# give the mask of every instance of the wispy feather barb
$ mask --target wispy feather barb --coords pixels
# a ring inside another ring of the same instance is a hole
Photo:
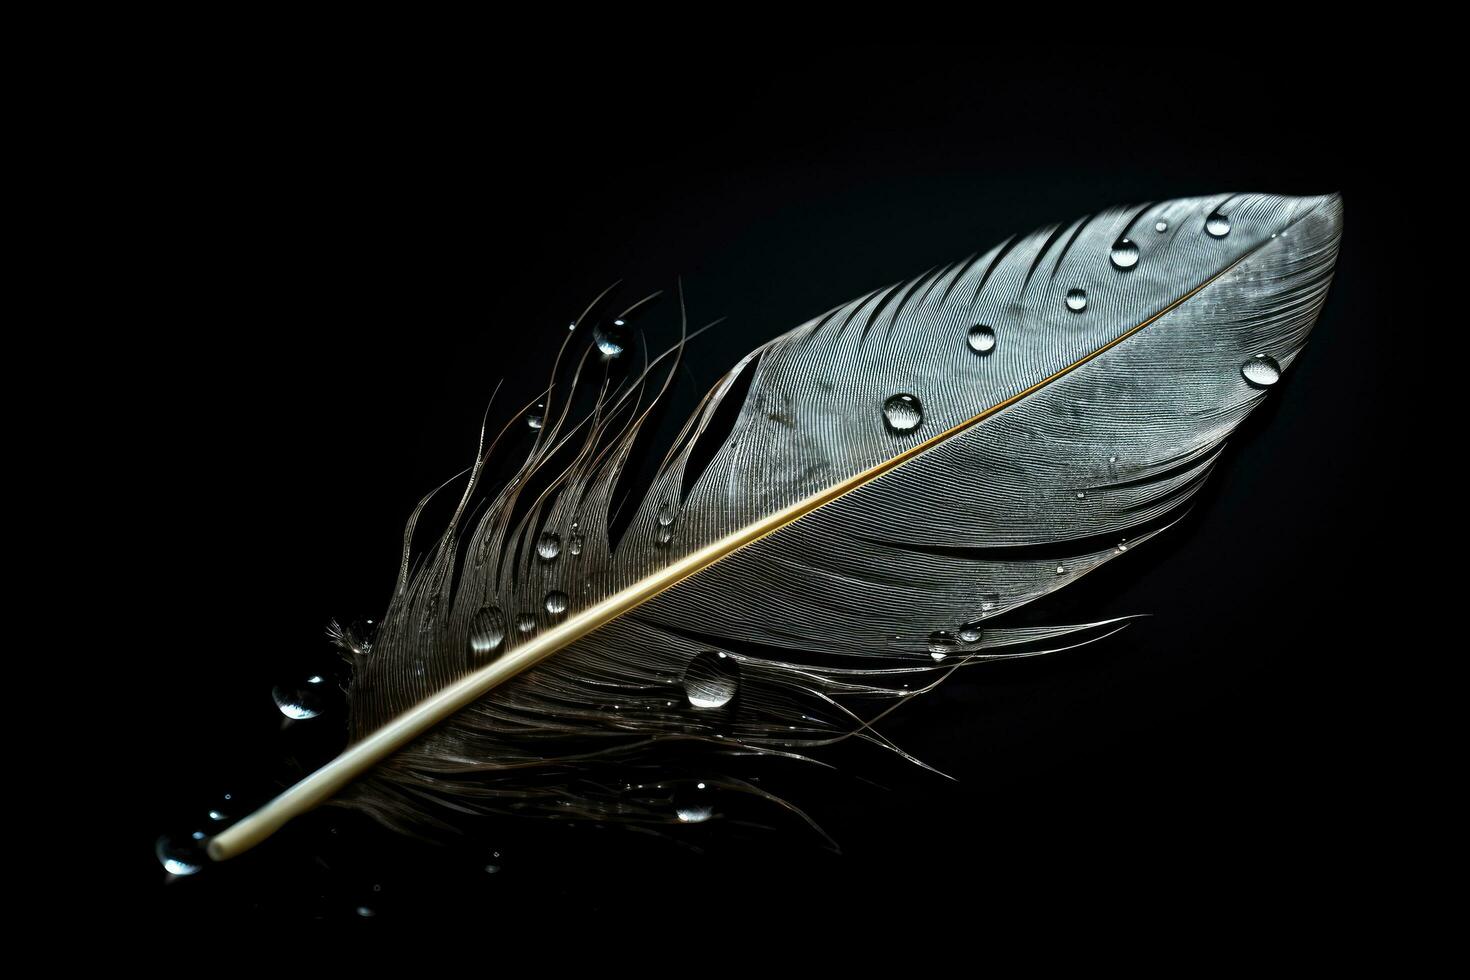
[[[1104,635],[1119,623],[1021,629],[992,621],[1100,566],[1159,532],[1198,491],[1228,436],[1302,350],[1330,283],[1341,226],[1340,199],[1222,195],[1110,210],[1010,241],[974,259],[877,292],[819,317],[753,351],[722,378],[691,417],[615,543],[611,528],[628,457],[662,385],[672,378],[682,345],[646,362],[621,382],[606,353],[632,358],[625,318],[588,311],[568,338],[543,405],[537,442],[518,472],[479,505],[480,481],[499,438],[484,444],[449,526],[415,570],[407,542],[398,585],[374,643],[353,645],[351,724],[355,745],[345,757],[212,842],[216,857],[239,853],[299,810],[332,795],[397,827],[424,826],[461,811],[503,811],[655,824],[706,819],[709,807],[677,801],[680,773],[718,771],[709,760],[742,752],[807,757],[828,743],[856,737],[891,749],[871,720],[964,664],[1042,652]],[[714,780],[725,790],[765,795],[732,775]]]

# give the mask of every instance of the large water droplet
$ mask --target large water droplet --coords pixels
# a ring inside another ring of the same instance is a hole
[[[1205,227],[1208,234],[1215,238],[1223,238],[1231,231],[1231,225],[1227,216],[1217,210],[1207,217]]]
[[[695,656],[686,668],[682,683],[687,699],[692,706],[699,708],[719,708],[728,704],[737,695],[740,679],[739,663],[723,651],[705,651]]]
[[[932,658],[937,661],[944,659],[958,649],[958,643],[953,635],[947,631],[936,631],[930,634],[928,642],[928,651]]]
[[[700,782],[695,787],[683,787],[676,793],[674,801],[675,810],[680,823],[702,823],[711,819],[714,814],[713,802],[706,783]]]
[[[307,678],[302,684],[293,686],[279,685],[273,688],[272,695],[277,706],[283,715],[292,720],[305,720],[317,717],[325,708],[327,697],[327,686],[324,678],[318,675],[314,675]]]
[[[543,428],[545,419],[546,409],[546,404],[543,402],[538,402],[528,413],[526,419],[528,427],[533,430],[539,430]]]
[[[532,632],[536,627],[536,620],[534,615],[526,612],[517,615],[516,622],[516,627],[518,631],[524,634]]]
[[[600,322],[594,329],[594,340],[598,348],[606,358],[615,358],[622,355],[629,345],[630,335],[626,322],[621,319],[615,319],[610,322]]]
[[[996,339],[994,330],[986,325],[977,324],[969,329],[967,336],[969,347],[974,351],[981,354],[989,354],[995,347]]]
[[[1088,300],[1086,291],[1080,288],[1072,288],[1066,295],[1065,301],[1068,309],[1074,312],[1081,312],[1087,307]]]
[[[208,860],[205,851],[207,836],[201,831],[196,831],[191,834],[177,837],[168,835],[160,836],[155,844],[155,854],[161,864],[168,873],[175,876],[186,876],[198,873]]]
[[[536,549],[538,556],[545,561],[551,561],[557,558],[561,550],[561,541],[558,534],[550,532],[546,532],[541,535],[537,542]]]
[[[1280,380],[1281,370],[1279,363],[1274,359],[1266,355],[1258,355],[1244,362],[1241,369],[1242,376],[1254,387],[1265,388],[1272,386]]]
[[[923,419],[922,404],[916,396],[907,393],[893,395],[886,400],[883,407],[883,413],[886,425],[893,433],[904,434],[909,433],[918,428]]]
[[[548,593],[545,599],[545,607],[547,612],[554,615],[559,615],[565,613],[568,607],[568,598],[567,594],[561,591],[553,591]]]
[[[1138,263],[1140,255],[1138,247],[1127,238],[1121,238],[1111,246],[1110,258],[1113,265],[1120,270],[1127,270],[1132,268]]]
[[[1163,233],[1167,231],[1168,227],[1167,221],[1163,220],[1158,220],[1154,226],[1156,233]]]
[[[471,653],[477,657],[481,657],[491,654],[500,648],[506,636],[506,617],[498,606],[490,605],[481,608],[473,617],[469,642]]]

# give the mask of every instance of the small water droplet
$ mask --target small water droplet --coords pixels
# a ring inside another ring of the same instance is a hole
[[[982,630],[977,626],[972,624],[961,627],[958,633],[958,638],[963,642],[967,644],[973,644],[979,642],[982,636]]]
[[[1058,575],[1064,574],[1066,570],[1064,565],[1056,565],[1055,573]]]
[[[982,593],[979,597],[981,610],[984,612],[990,612],[995,610],[1000,605],[1000,597],[998,593]]]
[[[671,526],[674,522],[677,514],[671,505],[665,504],[658,513],[657,518],[658,524],[662,526]]]
[[[526,419],[528,427],[533,430],[539,430],[543,428],[545,420],[546,406],[545,402],[538,402],[530,411],[527,415]]]
[[[947,631],[936,631],[930,634],[928,642],[928,651],[932,658],[937,661],[945,659],[949,655],[957,650],[958,644],[954,636]]]
[[[1217,210],[1207,217],[1205,227],[1208,234],[1215,238],[1223,238],[1231,231],[1231,225],[1227,216]]]
[[[545,599],[545,607],[547,612],[553,615],[559,615],[565,613],[568,607],[568,597],[565,592],[557,591],[553,591],[548,593]]]
[[[1074,312],[1081,312],[1086,308],[1088,301],[1086,291],[1080,288],[1072,288],[1066,295],[1065,301],[1068,309]]]
[[[978,324],[970,328],[967,335],[968,346],[975,352],[981,354],[988,354],[994,349],[996,342],[995,332],[990,326]]]
[[[1259,388],[1267,388],[1278,382],[1281,375],[1280,365],[1277,361],[1266,355],[1257,355],[1244,363],[1241,369],[1242,376],[1253,386]]]
[[[916,396],[904,393],[891,396],[884,402],[883,413],[886,425],[892,433],[903,434],[911,432],[918,428],[923,419],[922,405]]]
[[[732,657],[721,651],[705,651],[695,656],[686,668],[682,681],[684,692],[690,704],[698,708],[720,708],[728,704],[736,695],[739,689],[740,675],[739,665]]]
[[[1155,223],[1154,229],[1158,233],[1163,233],[1167,231],[1168,227],[1168,222],[1164,220],[1160,220]]]
[[[585,541],[584,536],[580,534],[574,534],[569,538],[568,545],[568,550],[571,555],[576,556],[582,554]]]
[[[502,870],[501,857],[501,852],[497,851],[493,851],[487,864],[485,865],[484,870],[487,874],[497,874]]]
[[[1110,455],[1108,459],[1108,463],[1112,464],[1117,462],[1117,455]]]
[[[208,816],[211,821],[219,823],[230,820],[230,812],[233,808],[232,801],[233,798],[231,793],[226,793],[221,796],[220,801],[217,805],[208,810]]]
[[[1086,492],[1080,490],[1076,492],[1076,499],[1081,500],[1086,498]]]
[[[296,686],[279,685],[273,688],[272,695],[277,706],[283,715],[292,720],[305,720],[317,717],[324,710],[327,698],[327,686],[324,678],[318,675],[314,675],[307,678],[304,683]]]
[[[1128,270],[1132,268],[1138,263],[1140,255],[1138,247],[1127,238],[1121,238],[1111,247],[1110,258],[1113,265],[1120,270]]]
[[[671,542],[674,533],[672,526],[659,525],[655,532],[655,540],[658,545],[665,546]]]
[[[534,615],[527,612],[523,612],[516,617],[516,627],[519,632],[524,633],[530,633],[536,628],[536,620]]]
[[[205,853],[206,835],[200,831],[184,836],[176,836],[165,835],[158,838],[155,847],[155,854],[160,863],[168,873],[177,877],[189,876],[199,872],[208,860]]]
[[[359,917],[366,918],[371,918],[376,916],[376,913],[374,909],[365,905],[357,906],[356,913]]]
[[[607,358],[615,358],[621,356],[629,345],[629,332],[626,322],[621,319],[615,319],[610,322],[599,323],[594,329],[594,340],[601,353]]]
[[[506,636],[506,618],[499,606],[489,605],[480,609],[471,620],[469,644],[471,653],[478,658],[492,653],[500,648]]]
[[[545,561],[551,561],[557,558],[561,549],[561,541],[558,533],[546,532],[541,535],[537,542],[536,549],[538,556]]]

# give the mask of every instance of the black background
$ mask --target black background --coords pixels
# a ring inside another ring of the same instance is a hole
[[[127,163],[124,250],[135,267],[124,299],[158,325],[141,344],[154,361],[127,400],[143,416],[119,474],[138,551],[149,559],[128,631],[146,706],[125,723],[143,744],[128,775],[135,819],[124,850],[145,913],[171,925],[240,916],[276,923],[326,919],[368,930],[423,917],[483,919],[522,936],[542,927],[546,910],[572,923],[658,921],[698,932],[785,918],[847,930],[880,914],[923,925],[1083,917],[1133,923],[1222,920],[1263,931],[1364,901],[1384,856],[1370,846],[1384,801],[1388,695],[1376,689],[1376,616],[1388,600],[1365,572],[1361,529],[1383,494],[1382,270],[1374,265],[1388,210],[1374,166],[1384,123],[1350,80],[1329,83],[1286,56],[1222,75],[1207,57],[1177,52],[1133,70],[1049,53],[1010,63],[883,50],[819,59],[534,58],[466,71],[431,58],[261,59],[193,86],[166,72],[152,79],[116,152]],[[850,298],[1040,226],[1112,205],[1226,191],[1345,194],[1346,229],[1335,284],[1309,347],[1264,407],[1241,428],[1199,505],[1182,525],[1055,598],[1055,619],[1153,613],[1120,636],[1075,653],[976,670],[893,716],[886,733],[955,780],[869,758],[879,789],[852,777],[786,777],[843,853],[796,829],[730,840],[708,832],[684,846],[621,832],[495,823],[458,848],[403,841],[343,812],[320,810],[246,858],[170,881],[152,855],[157,834],[208,827],[204,812],[231,791],[239,812],[341,743],[340,710],[283,732],[270,688],[333,665],[325,622],[380,615],[393,580],[402,522],[418,497],[468,462],[489,391],[504,377],[508,407],[538,388],[570,318],[614,279],[634,296],[682,281],[693,322],[727,318],[689,350],[671,414],[677,421],[723,370],[754,345]]]

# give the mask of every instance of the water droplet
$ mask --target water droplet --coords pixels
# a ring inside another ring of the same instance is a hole
[[[655,539],[656,543],[662,546],[667,546],[671,541],[674,533],[672,526],[659,525],[655,532]]]
[[[1076,499],[1081,500],[1086,498],[1086,492],[1080,490],[1076,492]]]
[[[376,913],[374,909],[365,905],[357,906],[356,913],[359,917],[366,918],[371,918],[376,916]]]
[[[682,682],[685,694],[690,704],[697,708],[720,708],[728,704],[737,695],[740,679],[739,663],[723,651],[705,651],[694,657],[686,668]]]
[[[478,658],[492,653],[500,648],[506,636],[506,618],[499,606],[489,605],[480,609],[475,615],[471,623],[471,632],[469,643],[471,653]]]
[[[1267,388],[1278,382],[1282,374],[1279,363],[1267,355],[1257,355],[1244,363],[1241,369],[1242,376],[1253,386],[1259,388]]]
[[[576,556],[582,554],[585,541],[584,536],[580,534],[574,534],[569,538],[568,545],[568,550],[571,555]]]
[[[1132,268],[1138,263],[1140,254],[1138,247],[1127,238],[1121,238],[1111,247],[1110,258],[1113,265],[1120,270],[1127,270]]]
[[[958,632],[958,638],[963,642],[967,644],[973,644],[978,642],[982,636],[982,631],[976,624],[962,626]]]
[[[524,633],[530,633],[536,628],[536,620],[534,615],[527,612],[523,612],[516,617],[516,627],[519,632]]]
[[[675,794],[674,805],[678,820],[683,823],[704,823],[714,816],[714,807],[706,784],[702,782],[695,787],[683,787]]]
[[[599,323],[594,329],[594,340],[598,348],[606,358],[615,358],[621,356],[629,345],[629,332],[626,322],[621,319],[616,319],[608,323]]]
[[[220,798],[221,802],[214,807],[208,810],[208,816],[211,821],[219,823],[230,820],[230,812],[233,808],[232,801],[233,798],[231,793],[225,793]]]
[[[928,651],[933,659],[937,661],[942,660],[958,649],[958,644],[954,636],[946,631],[936,631],[930,634],[928,642]]]
[[[314,675],[298,686],[276,686],[271,693],[280,712],[291,720],[305,720],[317,717],[324,710],[327,698],[327,684],[322,676]]]
[[[892,433],[902,434],[911,432],[918,428],[923,419],[922,406],[918,398],[911,394],[896,394],[886,400],[883,407],[883,413],[886,425]]]
[[[967,336],[969,347],[974,351],[981,354],[989,354],[995,347],[996,339],[994,330],[989,326],[978,324],[969,329]]]
[[[1086,291],[1080,288],[1072,288],[1066,295],[1065,301],[1068,309],[1074,312],[1082,312],[1086,307],[1088,301]]]
[[[981,610],[984,612],[990,612],[995,610],[1000,605],[1000,597],[998,593],[981,593],[979,597]]]
[[[1066,570],[1064,565],[1056,565],[1055,573],[1058,575],[1064,574]]]
[[[660,526],[671,526],[674,522],[677,514],[671,505],[665,504],[660,510],[657,516],[657,521]]]
[[[1217,210],[1207,217],[1205,227],[1208,234],[1215,238],[1223,238],[1231,231],[1231,225],[1227,216]]]
[[[493,851],[490,856],[489,862],[485,865],[484,870],[487,874],[497,874],[502,870],[501,857],[501,852],[497,851]]]
[[[207,836],[201,831],[196,831],[186,836],[177,837],[166,835],[158,837],[155,847],[155,854],[160,863],[169,874],[180,877],[196,874],[202,869],[207,861],[205,850]]]
[[[1160,220],[1155,223],[1154,229],[1158,233],[1163,233],[1167,231],[1168,227],[1168,222],[1164,220]]]
[[[568,597],[565,592],[557,591],[553,591],[548,593],[545,599],[545,607],[547,612],[554,615],[564,614],[568,607]]]
[[[526,419],[528,427],[533,430],[539,430],[543,428],[546,414],[546,404],[543,402],[538,402],[530,411],[527,415]]]
[[[537,542],[536,549],[538,556],[545,561],[551,561],[557,558],[561,549],[561,541],[558,534],[550,532],[546,532],[541,535]]]

